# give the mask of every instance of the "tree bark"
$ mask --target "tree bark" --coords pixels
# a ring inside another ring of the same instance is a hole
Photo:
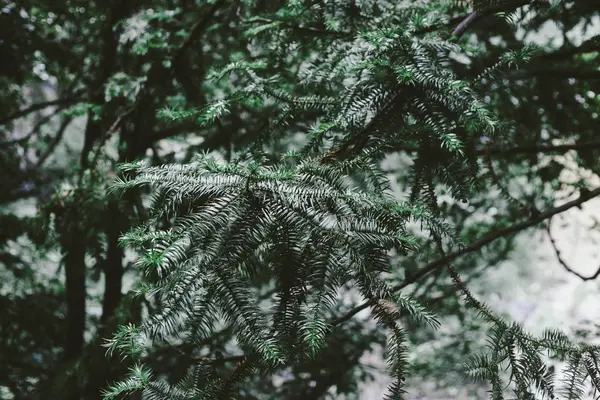
[[[84,342],[85,320],[86,293],[85,278],[86,273],[85,262],[85,251],[79,243],[73,243],[73,247],[68,252],[64,259],[67,291],[66,290],[67,304],[67,330],[65,346],[65,360],[71,360],[80,356],[82,352]]]

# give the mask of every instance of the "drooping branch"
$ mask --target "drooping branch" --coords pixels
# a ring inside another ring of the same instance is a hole
[[[578,206],[596,197],[600,196],[600,187],[582,195],[578,198],[564,204],[541,213],[532,218],[513,225],[490,233],[466,246],[459,250],[446,254],[445,257],[437,259],[419,270],[416,274],[408,277],[400,284],[394,287],[394,290],[398,291],[434,272],[450,263],[454,260],[461,256],[475,252],[494,241],[501,238],[513,235],[538,224],[556,215]],[[361,311],[369,307],[371,302],[367,301],[356,307],[341,317],[331,322],[333,326],[341,324],[349,320],[355,315]]]
[[[479,250],[488,244],[500,238],[506,237],[519,232],[536,225],[556,215],[583,204],[588,201],[596,197],[600,196],[600,187],[599,187],[574,200],[536,215],[535,217],[491,233],[457,251],[447,254],[445,259],[439,259],[429,264],[423,268],[415,275],[406,279],[403,283],[394,289],[399,290],[421,279],[425,276],[459,257]]]

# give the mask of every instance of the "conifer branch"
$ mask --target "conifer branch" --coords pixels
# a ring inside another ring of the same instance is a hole
[[[140,250],[139,268],[148,278],[140,292],[156,298],[162,306],[138,330],[149,339],[166,339],[185,332],[191,345],[174,350],[200,365],[194,377],[177,385],[155,382],[148,384],[160,399],[197,397],[222,398],[236,394],[238,384],[252,371],[272,373],[306,362],[318,363],[342,331],[333,329],[368,307],[377,323],[375,334],[390,333],[386,357],[395,380],[389,398],[403,398],[409,365],[407,341],[401,323],[405,312],[414,320],[435,329],[440,326],[436,318],[412,296],[400,293],[401,289],[447,267],[462,298],[494,325],[491,355],[475,359],[475,374],[490,381],[497,399],[503,390],[497,367],[504,361],[517,373],[509,381],[516,383],[519,399],[529,393],[529,381],[548,394],[552,389],[536,351],[543,346],[592,365],[591,358],[557,333],[534,339],[516,326],[504,322],[473,295],[451,264],[457,257],[477,251],[497,239],[509,237],[599,195],[600,188],[585,192],[577,199],[504,228],[479,232],[471,244],[446,253],[441,245],[457,246],[458,237],[437,206],[436,184],[445,185],[455,199],[469,199],[480,187],[483,166],[478,156],[485,154],[493,180],[520,210],[525,202],[511,197],[493,168],[489,154],[507,155],[592,149],[589,142],[554,146],[549,144],[483,149],[480,138],[499,137],[512,114],[494,113],[481,88],[493,82],[494,71],[531,57],[529,48],[508,54],[471,83],[454,69],[451,53],[460,50],[455,42],[486,15],[519,7],[534,1],[479,1],[474,12],[458,19],[439,38],[415,37],[413,29],[429,19],[431,8],[400,9],[385,26],[362,17],[368,10],[339,8],[334,15],[323,9],[313,23],[305,18],[316,16],[293,3],[259,10],[255,14],[272,16],[243,19],[238,11],[242,23],[257,23],[244,33],[253,40],[252,51],[245,47],[228,65],[209,75],[219,99],[200,109],[168,110],[172,119],[217,123],[217,133],[232,126],[232,132],[251,132],[245,153],[221,163],[205,155],[186,165],[147,166],[138,161],[125,165],[116,189],[125,190],[153,189],[149,223],[123,236],[123,244]],[[405,256],[416,250],[421,240],[407,233],[407,223],[420,221],[435,239],[442,255],[392,288],[383,277],[390,272],[390,248]],[[378,161],[393,150],[416,151],[416,160],[408,175],[412,191],[409,203],[399,203],[388,197],[389,180]],[[362,35],[305,41],[304,31],[321,35],[320,26],[345,26],[360,14]],[[352,283],[366,302],[332,321],[339,291]],[[210,340],[223,319],[232,329],[226,336],[239,343],[234,356],[212,357],[224,342]],[[295,56],[285,53],[299,42],[321,45],[310,61],[286,71]],[[311,124],[308,144],[282,155],[288,136]],[[228,380],[215,366],[227,361],[241,361]],[[210,25],[205,19],[194,25],[183,50]],[[187,130],[185,123],[144,138],[149,141]],[[152,79],[183,73],[155,65]],[[267,286],[275,288],[275,295],[263,302],[256,290]],[[228,114],[238,114],[241,109],[250,112],[227,125]],[[324,394],[330,382],[323,378],[314,395]],[[123,337],[112,347],[127,350],[128,343]],[[197,345],[204,345],[210,357],[198,356]],[[216,2],[201,8],[214,16]],[[422,300],[440,300],[428,291]],[[416,146],[394,147],[399,140]],[[179,57],[176,49],[172,67],[177,68]],[[143,98],[151,104],[149,86]],[[196,97],[184,89],[187,102]],[[268,45],[269,52],[260,53],[261,44]],[[510,134],[500,144],[509,147]],[[494,247],[494,256],[507,256]],[[267,130],[258,127],[269,118]],[[276,35],[264,34],[280,27]],[[274,68],[268,63],[282,61]]]
[[[341,37],[346,37],[351,36],[354,32],[342,32],[337,30],[329,29],[324,29],[311,26],[307,26],[302,24],[294,24],[287,22],[282,21],[278,21],[271,19],[263,17],[254,17],[250,19],[246,19],[242,16],[241,11],[241,7],[238,7],[236,11],[236,16],[242,23],[247,24],[251,24],[256,23],[261,24],[266,24],[281,23],[280,27],[289,28],[301,31],[309,32],[314,34],[329,35]]]
[[[581,196],[577,199],[541,213],[530,219],[496,231],[489,234],[457,251],[449,253],[445,256],[430,263],[418,271],[415,275],[408,277],[400,284],[394,287],[394,291],[398,291],[411,284],[421,279],[459,257],[479,250],[488,244],[500,238],[510,236],[540,223],[555,215],[562,213],[572,208],[577,207],[594,198],[600,196],[600,188],[597,188]],[[367,309],[371,303],[367,301],[351,310],[343,316],[332,321],[331,324],[334,326],[341,324],[349,320],[355,315],[361,311]]]

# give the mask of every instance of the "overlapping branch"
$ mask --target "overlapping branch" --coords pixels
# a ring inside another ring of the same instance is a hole
[[[600,196],[600,187],[599,187],[574,200],[541,213],[532,218],[499,230],[490,233],[459,250],[446,254],[445,256],[434,261],[422,268],[415,274],[406,278],[402,283],[394,287],[396,291],[400,290],[409,285],[420,280],[456,259],[460,257],[477,251],[492,242],[498,239],[516,234],[526,229],[534,226],[556,215],[566,211],[574,207],[577,207],[594,198]],[[351,310],[343,316],[331,322],[333,326],[341,324],[349,320],[356,314],[370,306],[370,302],[367,301]]]

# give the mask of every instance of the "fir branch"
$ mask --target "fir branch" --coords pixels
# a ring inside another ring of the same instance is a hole
[[[425,276],[459,257],[472,252],[477,251],[486,245],[497,239],[512,235],[542,222],[553,216],[566,211],[574,207],[577,207],[594,198],[600,196],[600,188],[596,188],[574,200],[566,203],[562,205],[543,212],[530,219],[491,233],[457,251],[447,254],[444,258],[434,261],[423,268],[415,275],[406,279],[400,286],[404,287],[411,283],[421,279]]]
[[[490,233],[457,251],[446,254],[446,256],[436,260],[423,267],[415,274],[406,278],[402,283],[393,288],[397,291],[419,280],[443,267],[448,263],[462,256],[479,250],[488,244],[500,238],[513,235],[528,228],[532,227],[556,215],[566,211],[574,207],[577,207],[594,198],[600,196],[600,188],[597,188],[574,200],[541,213],[530,219]],[[330,325],[337,326],[353,318],[353,316],[369,307],[369,302],[367,301],[351,310],[341,317],[334,319]]]

